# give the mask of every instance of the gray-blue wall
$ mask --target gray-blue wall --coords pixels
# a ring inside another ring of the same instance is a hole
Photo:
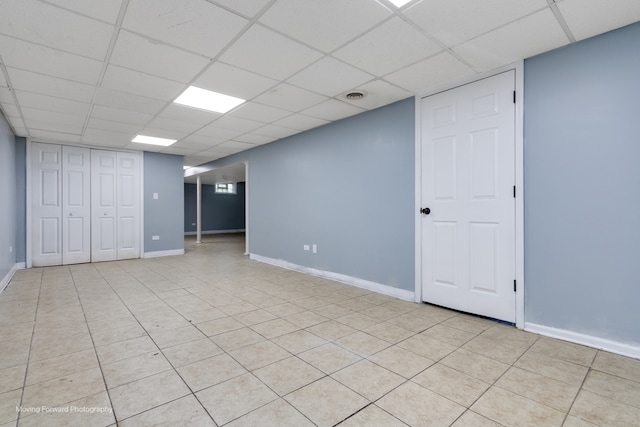
[[[245,229],[245,183],[241,182],[237,184],[237,190],[236,194],[215,194],[215,186],[211,185],[201,185],[202,223],[202,232],[213,231],[240,230]],[[184,184],[184,232],[196,232],[197,213],[197,186],[194,184]]]
[[[184,249],[184,195],[183,158],[179,156],[149,152],[144,152],[144,253],[180,250]],[[160,240],[151,240],[154,235],[160,236]],[[158,193],[158,199],[153,199],[153,193]]]
[[[525,62],[525,243],[526,321],[626,343],[640,344],[640,269],[640,23],[530,59]]]
[[[16,231],[18,224],[16,207],[18,202],[16,188],[16,177],[18,172],[16,164],[16,142],[15,137],[5,118],[0,111],[0,279],[3,279],[7,274],[16,264]],[[25,173],[22,169],[21,173]]]

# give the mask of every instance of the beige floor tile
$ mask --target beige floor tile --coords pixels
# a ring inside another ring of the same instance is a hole
[[[535,351],[528,350],[514,365],[514,366],[554,379],[573,385],[580,386],[584,380],[588,371],[587,367],[579,365],[542,354]]]
[[[594,369],[638,382],[640,382],[640,360],[626,357],[603,351],[599,351],[597,354],[592,366]]]
[[[241,364],[248,370],[255,370],[291,356],[292,354],[270,341],[263,341],[258,343],[249,345],[230,352],[228,354]]]
[[[226,317],[200,323],[197,325],[198,329],[208,336],[212,336],[244,328],[246,326],[241,322],[232,317]]]
[[[495,326],[495,322],[490,320],[484,319],[474,316],[463,314],[459,314],[446,320],[442,324],[442,325],[451,327],[469,332],[476,334],[482,333],[482,332],[491,327]]]
[[[234,315],[233,318],[237,320],[246,326],[250,326],[276,319],[278,317],[274,315],[263,309],[262,309]]]
[[[193,395],[188,395],[150,410],[134,416],[118,423],[122,427],[150,427],[154,426],[179,427],[199,426],[206,427],[216,427],[216,425],[203,407]]]
[[[163,352],[165,356],[174,367],[179,367],[221,354],[223,351],[217,345],[207,338],[199,340],[193,341],[164,349]]]
[[[300,328],[307,328],[330,320],[326,317],[312,311],[304,311],[289,315],[284,317],[284,319]]]
[[[90,426],[108,426],[115,425],[115,418],[107,392],[105,391],[71,402],[65,404],[56,408],[64,410],[62,412],[50,411],[44,411],[39,414],[29,415],[23,418],[21,415],[19,425],[22,427],[28,427],[43,426],[41,427],[56,426],[83,427]]]
[[[397,346],[413,352],[421,356],[437,361],[453,352],[457,347],[420,334],[418,334],[398,343]]]
[[[198,399],[212,416],[215,422],[219,425],[225,424],[273,401],[277,399],[277,395],[250,373],[248,373],[217,385],[211,387],[196,393]]]
[[[181,344],[202,339],[207,337],[195,326],[189,325],[190,326],[180,327],[176,329],[149,331],[149,334],[158,347],[162,349],[175,346]]]
[[[411,380],[422,386],[465,407],[469,407],[489,388],[490,384],[484,382],[441,364],[435,364],[415,377]]]
[[[344,307],[332,303],[324,306],[314,308],[312,311],[330,319],[334,319],[348,315],[353,313],[352,311]]]
[[[116,362],[125,359],[160,350],[151,339],[146,335],[139,337],[102,346],[97,346],[96,351],[101,364],[104,365]]]
[[[68,354],[79,352],[85,350],[89,350],[93,348],[93,342],[88,331],[80,333],[64,335],[59,335],[55,336],[51,335],[47,338],[36,341],[35,336],[29,356],[29,361],[31,362]]]
[[[298,357],[304,360],[308,363],[326,373],[326,374],[330,374],[354,363],[362,359],[361,357],[332,343],[327,343],[327,344],[320,346],[299,354]]]
[[[391,392],[375,403],[376,405],[394,416],[409,425],[417,427],[422,426],[447,426],[452,423],[464,412],[465,408],[441,396],[414,383],[409,381]]]
[[[605,397],[622,403],[640,408],[640,383],[597,371],[591,370],[588,375],[583,386],[583,389]]]
[[[293,332],[301,328],[286,320],[281,318],[273,320],[251,326],[251,330],[252,329],[259,334],[268,339],[270,339]]]
[[[279,395],[283,396],[315,381],[325,376],[324,373],[296,357],[290,357],[254,371],[254,374],[263,382]]]
[[[414,332],[405,329],[390,323],[380,323],[371,327],[364,329],[363,332],[390,343],[395,344],[408,338],[414,335]]]
[[[20,388],[24,385],[27,364],[10,367],[0,370],[0,393],[2,393]]]
[[[229,332],[228,332],[211,337],[212,340],[225,351],[229,352],[236,349],[260,342],[266,340],[263,336],[249,328],[243,328]]]
[[[501,424],[511,426],[529,426],[533,427],[544,426],[561,426],[565,417],[564,413],[533,401],[503,389],[496,387],[492,387],[476,401],[476,403],[470,408],[475,412]]]
[[[177,368],[179,374],[193,391],[201,390],[247,373],[246,369],[232,358],[226,354],[219,355]]]
[[[325,377],[286,396],[285,399],[292,405],[318,426],[332,426],[340,422],[369,404],[368,400],[357,394],[333,379]]]
[[[363,332],[359,331],[341,338],[335,341],[336,344],[350,351],[363,357],[369,356],[391,346],[389,342],[380,339]]]
[[[581,390],[578,395],[570,411],[570,415],[574,416],[600,426],[632,426],[637,424],[640,419],[640,409],[602,396],[585,390]]]
[[[102,370],[108,389],[112,389],[119,386],[172,369],[172,367],[160,351],[156,351],[143,354],[102,366]]]
[[[407,425],[393,416],[373,404],[371,404],[338,425],[341,427],[371,427],[375,426],[386,427],[406,427]]]
[[[367,359],[406,378],[411,378],[420,372],[431,366],[435,362],[410,351],[397,346],[393,346],[373,355]]]
[[[33,362],[28,364],[28,371],[26,379],[26,385],[31,385],[40,382],[66,376],[78,372],[99,367],[97,358],[94,349],[83,351]]]
[[[20,406],[20,403],[22,395],[22,389],[18,389],[16,390],[0,393],[0,425],[13,421],[18,419],[18,411],[15,409]]]
[[[134,382],[128,383],[110,390],[109,393],[113,406],[117,420],[120,421],[148,410],[172,401],[190,394],[190,391],[179,376],[172,369]]]
[[[290,427],[313,427],[315,425],[283,399],[278,399],[245,415],[226,425],[229,427],[244,427],[267,426]]]
[[[209,309],[197,311],[191,311],[187,314],[184,315],[185,319],[194,324],[198,324],[212,320],[227,317],[227,315],[219,310],[215,308],[209,308]]]
[[[527,350],[528,344],[519,344],[515,342],[509,342],[487,338],[481,335],[467,342],[462,348],[508,364],[512,364]]]
[[[68,375],[64,377],[54,379],[42,382],[25,387],[23,397],[22,406],[27,407],[45,406],[52,407],[64,404],[73,401],[101,392],[105,390],[102,374],[99,368],[95,368]]]
[[[579,386],[570,385],[541,375],[517,368],[511,367],[496,383],[496,385],[510,391],[537,402],[564,412],[568,412],[578,392]]]
[[[369,328],[383,322],[379,320],[368,316],[362,313],[353,313],[336,319],[339,322],[358,330]]]
[[[467,411],[460,416],[450,427],[501,427],[501,425],[468,409]]]
[[[265,308],[265,310],[272,314],[276,316],[281,317],[289,315],[300,312],[304,311],[306,310],[302,307],[289,302],[285,302],[285,303],[272,306]]]
[[[272,341],[293,354],[297,354],[310,349],[317,347],[326,343],[326,340],[305,330],[301,330],[274,338]]]
[[[449,344],[458,347],[463,345],[475,337],[477,334],[452,327],[447,326],[440,324],[433,326],[420,334]]]
[[[306,329],[308,331],[325,339],[330,341],[334,341],[340,338],[357,332],[357,329],[351,327],[342,323],[335,321],[328,321],[323,323],[316,325]]]
[[[440,323],[440,320],[426,319],[418,315],[414,314],[414,311],[388,320],[388,322],[398,326],[416,333],[420,333],[437,324]]]
[[[363,360],[332,374],[331,377],[338,381],[369,400],[374,401],[406,381],[405,378],[367,360]]]
[[[572,343],[550,338],[542,337],[536,341],[531,348],[531,351],[541,353],[547,356],[559,359],[587,367],[593,362],[597,352],[595,349]]]
[[[138,324],[134,324],[122,328],[104,329],[96,332],[92,331],[91,336],[96,346],[103,346],[147,335],[146,331]]]
[[[509,368],[509,365],[463,349],[459,349],[442,359],[441,364],[457,370],[473,377],[492,384]]]
[[[480,336],[484,338],[516,344],[520,344],[530,346],[539,339],[539,335],[534,334],[509,326],[502,324],[494,324],[494,325],[482,332]]]
[[[219,310],[230,316],[252,311],[259,309],[260,308],[250,303],[244,302],[239,302],[237,303],[218,306],[217,307]]]
[[[570,415],[565,419],[563,426],[564,427],[593,427],[597,425],[595,424],[594,424],[580,418]]]

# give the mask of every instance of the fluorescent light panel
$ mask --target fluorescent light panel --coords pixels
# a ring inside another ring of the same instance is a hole
[[[196,87],[195,86],[191,86],[181,94],[174,102],[175,103],[195,108],[202,109],[219,113],[225,113],[245,102],[245,100]]]
[[[149,144],[153,145],[166,146],[170,146],[178,140],[154,137],[142,135],[137,135],[131,142],[138,143]]]
[[[400,8],[410,2],[412,0],[388,0],[398,8]]]

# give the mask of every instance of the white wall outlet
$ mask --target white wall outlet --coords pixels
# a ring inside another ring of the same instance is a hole
[[[152,235],[152,240],[160,240],[160,236],[156,235],[154,235],[153,237]]]
[[[317,244],[313,244],[312,247],[312,253],[317,254]]]
[[[12,246],[9,246],[9,251],[11,254],[13,250]]]
[[[303,247],[304,252],[305,251],[309,251],[310,250],[310,246],[305,244]]]
[[[196,226],[196,223],[193,223],[190,225],[195,226]]]
[[[159,196],[158,193],[153,193],[153,199],[156,200],[160,197]]]

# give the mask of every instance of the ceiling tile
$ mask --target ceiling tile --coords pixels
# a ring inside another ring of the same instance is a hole
[[[104,130],[87,128],[82,137],[82,142],[103,147],[118,148],[122,148],[128,145],[135,136],[135,134],[128,134],[108,131]]]
[[[291,84],[328,96],[332,97],[362,84],[373,79],[372,75],[359,70],[336,59],[331,57],[326,57],[311,65],[288,80]]]
[[[151,37],[175,46],[213,58],[245,27],[249,21],[236,15],[213,4],[202,0],[130,0],[123,24],[125,28]]]
[[[98,88],[96,92],[95,104],[109,107],[131,112],[137,112],[150,115],[155,115],[163,109],[167,102],[165,102],[150,98],[106,88]]]
[[[174,130],[157,128],[157,127],[146,126],[146,127],[140,130],[138,134],[149,136],[162,138],[179,140],[185,136],[185,133],[180,131]],[[144,147],[145,144],[140,144]]]
[[[277,126],[281,126],[286,128],[295,129],[299,131],[303,131],[329,123],[329,121],[317,118],[295,113],[283,119],[274,122],[273,124]]]
[[[257,134],[274,137],[279,139],[280,138],[284,138],[301,132],[298,130],[280,126],[272,125],[266,125],[254,131]]]
[[[204,125],[196,123],[175,120],[162,117],[157,117],[148,124],[147,127],[152,128],[178,132],[183,135],[189,134],[194,132]]]
[[[265,135],[261,135],[254,133],[248,133],[235,138],[235,140],[252,144],[257,145],[262,145],[273,141],[277,139],[276,137],[267,136]]]
[[[254,25],[220,57],[222,61],[268,77],[280,80],[288,77],[320,58],[322,54],[299,43],[270,30],[258,25]]]
[[[90,84],[97,84],[103,64],[99,61],[30,43],[0,35],[0,53],[5,64],[11,67],[30,71],[72,81]]]
[[[8,88],[8,83],[7,83],[3,73],[1,71],[0,74],[0,88]],[[2,51],[0,47],[0,52]]]
[[[81,138],[79,135],[56,132],[34,129],[33,128],[30,132],[31,139],[37,142],[39,141],[46,142],[81,142]]]
[[[635,22],[640,21],[640,2],[636,0],[619,0],[613,1],[591,0],[565,0],[556,4],[576,39],[580,40],[600,34]]]
[[[328,98],[287,84],[282,84],[255,98],[255,101],[265,104],[277,107],[294,112],[296,112],[322,102]]]
[[[0,87],[0,103],[13,104],[14,102],[13,95],[11,91],[7,88]]]
[[[162,153],[167,154],[178,155],[182,156],[186,155],[195,154],[195,151],[193,150],[186,149],[182,148],[178,148],[174,146],[176,144],[174,144],[161,150]]]
[[[235,141],[227,141],[215,147],[210,150],[205,151],[205,153],[210,152],[217,152],[229,154],[233,154],[242,151],[255,147],[255,145],[243,142]]]
[[[445,1],[435,0],[422,0],[402,13],[409,18],[424,30],[437,38],[448,46],[454,46],[536,11],[547,7],[547,0],[530,0],[524,1],[502,0],[449,0]]]
[[[413,96],[412,93],[381,80],[377,80],[358,87],[357,89],[368,93],[365,97],[359,100],[350,100],[345,98],[344,101],[358,107],[368,109],[373,109]]]
[[[203,150],[209,148],[218,144],[225,141],[228,138],[216,138],[211,136],[199,134],[195,133],[187,136],[177,142],[176,144],[181,144],[178,146],[182,146],[182,144],[185,144],[201,146]]]
[[[249,132],[261,127],[264,126],[264,123],[256,121],[235,117],[228,115],[226,115],[214,121],[213,126],[236,131],[239,131],[243,133]]]
[[[194,81],[193,85],[202,88],[214,91],[248,100],[276,85],[278,81],[220,62],[215,62]]]
[[[218,4],[233,10],[247,17],[253,18],[259,12],[268,4],[270,0],[207,0],[214,3]]]
[[[90,108],[90,104],[54,97],[28,92],[18,91],[14,91],[20,105],[23,107],[29,107],[49,111],[86,116],[88,113]]]
[[[159,115],[160,117],[202,125],[210,123],[222,115],[221,114],[177,104],[172,103],[165,108]]]
[[[334,50],[391,15],[391,11],[375,1],[365,0],[325,0],[321,1],[313,0],[279,0],[260,18],[260,22],[318,49],[327,52]]]
[[[28,123],[33,121],[58,123],[62,125],[68,125],[82,128],[84,123],[86,116],[80,115],[67,114],[56,112],[48,111],[27,107],[22,107],[21,110],[25,119]]]
[[[119,133],[132,134],[134,135],[138,133],[142,126],[121,122],[111,121],[99,119],[93,117],[89,119],[87,124],[87,128],[98,130],[101,130]]]
[[[168,102],[173,100],[186,88],[184,84],[175,82],[158,77],[127,69],[113,65],[109,65],[102,82],[102,87],[108,88]]]
[[[243,118],[264,123],[269,123],[276,120],[281,119],[291,114],[291,112],[286,110],[253,102],[247,102],[228,114],[231,116]]]
[[[34,0],[3,0],[0,18],[0,33],[29,41],[35,43],[95,59],[101,60],[105,58],[114,28],[113,26]],[[72,28],[73,32],[68,31]]]
[[[428,57],[442,50],[440,46],[429,40],[421,33],[397,16],[340,49],[333,54],[338,58],[378,76],[382,76],[389,73]]]
[[[76,135],[80,135],[82,131],[82,126],[66,124],[59,122],[55,122],[48,120],[44,121],[35,119],[31,119],[25,118],[25,122],[30,131],[32,135],[35,130],[54,132]]]
[[[551,11],[546,9],[484,35],[454,48],[455,52],[468,61],[481,71],[489,70],[507,64],[568,44],[568,39]],[[539,31],[543,27],[546,31]]]
[[[444,52],[393,73],[385,77],[386,80],[411,92],[416,93],[420,93],[430,88],[449,82],[453,82],[465,76],[471,75],[475,73],[473,70],[465,65],[448,52]]]
[[[29,92],[37,93],[50,96],[73,100],[80,102],[88,103],[92,101],[94,90],[94,86],[69,81],[8,67],[7,69],[11,83],[14,89]]]
[[[240,135],[244,132],[240,132],[215,126],[215,122],[199,130],[196,134],[197,135],[208,137],[219,140],[226,140],[231,139],[236,136]]]
[[[302,111],[303,114],[322,119],[332,121],[337,120],[364,112],[365,110],[334,99],[331,99]]]
[[[199,143],[188,141],[185,139],[180,140],[170,146],[172,147],[189,150],[195,153],[201,151],[211,148],[214,145],[210,141],[206,143]],[[198,138],[203,138],[202,136]]]
[[[136,35],[121,29],[111,57],[111,63],[117,65],[149,74],[184,83],[190,82],[205,66],[209,64],[210,60],[202,56],[193,54],[161,43],[157,41]]]
[[[20,117],[20,113],[16,105],[12,104],[4,103],[0,103],[0,107],[6,118],[13,117]]]
[[[113,108],[99,105],[95,105],[91,113],[91,117],[103,120],[131,124],[139,126],[143,126],[152,120],[153,116],[147,114],[121,110],[117,108]]]
[[[15,116],[6,116],[6,118],[11,124],[15,128],[22,128],[26,129],[26,126],[24,121],[21,117]]]
[[[105,21],[112,24],[115,24],[119,13],[122,2],[122,0],[96,0],[92,1],[82,0],[44,0],[49,3],[72,10],[99,20]]]

